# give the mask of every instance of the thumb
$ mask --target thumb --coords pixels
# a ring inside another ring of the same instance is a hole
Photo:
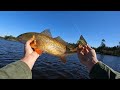
[[[35,40],[35,36],[33,35],[34,36],[25,43],[28,45],[34,41]]]

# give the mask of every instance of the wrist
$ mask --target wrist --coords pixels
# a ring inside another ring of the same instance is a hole
[[[35,62],[39,56],[40,55],[35,52],[34,52],[29,55],[22,58],[21,61],[25,62],[29,67],[31,70]]]
[[[38,53],[34,52],[29,55],[32,59],[33,58],[37,59],[40,55]]]
[[[89,62],[88,62],[87,66],[89,70],[90,72],[91,70],[92,69],[94,65],[98,63],[98,60],[93,60]]]

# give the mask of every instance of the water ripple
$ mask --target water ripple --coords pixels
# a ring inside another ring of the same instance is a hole
[[[79,59],[77,58],[77,54],[75,54],[67,55],[66,60],[67,58],[67,62],[68,63],[64,64],[60,61],[60,58],[47,54],[46,55],[45,53],[41,55],[35,63],[35,64],[32,71],[33,75],[33,79],[89,79],[89,75],[88,70],[84,65],[80,63]],[[23,57],[24,51],[24,45],[18,42],[7,41],[5,40],[0,40],[0,68],[8,64],[19,60]],[[104,60],[102,61],[116,70],[119,70],[120,72],[120,62],[120,58],[113,57],[111,60],[109,57],[107,57],[98,55],[98,58],[102,60]],[[113,60],[115,59],[119,59],[119,60]],[[108,59],[110,60],[105,60]]]

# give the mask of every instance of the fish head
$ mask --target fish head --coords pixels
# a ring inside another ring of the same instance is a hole
[[[18,41],[25,44],[26,42],[34,36],[36,36],[37,33],[33,32],[27,32],[29,33],[25,33],[18,36],[17,39]]]
[[[39,47],[37,46],[38,44],[36,42],[36,38],[38,34],[39,33],[30,32],[29,33],[25,33],[20,35],[17,37],[18,41],[24,44],[29,40],[32,38],[34,38],[34,39],[30,44],[30,45],[34,51],[35,51],[40,54],[43,52],[37,48]]]

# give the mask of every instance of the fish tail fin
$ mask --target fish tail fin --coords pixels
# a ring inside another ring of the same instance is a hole
[[[67,55],[62,55],[61,57],[60,55],[60,60],[64,63],[68,62],[67,61],[65,57]]]

